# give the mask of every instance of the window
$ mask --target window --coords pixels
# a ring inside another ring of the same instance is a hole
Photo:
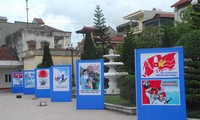
[[[11,82],[11,74],[9,74],[9,82]]]
[[[8,82],[8,76],[9,75],[5,74],[5,82]]]
[[[5,74],[5,82],[11,82],[11,74]]]
[[[32,40],[27,42],[28,48],[28,50],[32,50],[36,49],[36,42]]]

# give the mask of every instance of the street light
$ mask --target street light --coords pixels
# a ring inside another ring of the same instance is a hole
[[[75,48],[73,45],[74,44],[70,44],[69,46],[68,44],[68,50],[72,51],[71,52],[71,56],[72,68],[72,81],[74,81],[74,72],[73,59],[73,53],[76,49]]]

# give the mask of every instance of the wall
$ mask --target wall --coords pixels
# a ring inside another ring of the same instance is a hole
[[[11,82],[9,82],[9,78],[9,74],[11,74],[11,72],[17,71],[19,70],[14,68],[10,68],[4,69],[6,68],[0,68],[0,72],[1,70],[0,75],[0,88],[11,88]],[[6,82],[5,78],[6,80],[5,76],[7,73],[7,80],[8,80],[6,83],[5,80]]]

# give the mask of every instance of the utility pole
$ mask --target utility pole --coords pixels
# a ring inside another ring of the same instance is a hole
[[[29,11],[28,4],[28,0],[26,0],[26,7],[27,19],[27,29],[28,27],[28,9]]]

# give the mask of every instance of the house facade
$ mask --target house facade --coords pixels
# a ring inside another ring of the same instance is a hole
[[[133,34],[138,34],[142,32],[144,27],[143,26],[143,22],[147,20],[152,19],[156,14],[160,13],[171,14],[171,12],[165,12],[158,9],[159,10],[154,9],[152,10],[140,10],[136,12],[130,14],[123,17],[125,20],[133,21],[138,23],[138,25],[134,27],[133,27],[132,31],[133,29]]]
[[[54,64],[55,65],[71,64],[73,63],[80,58],[78,53],[74,52],[73,57],[70,50],[67,50],[68,45],[71,44],[71,32],[65,31],[64,31],[45,25],[43,20],[39,18],[34,18],[33,22],[32,23],[20,22],[8,23],[6,18],[4,17],[0,17],[0,43],[2,47],[0,49],[0,79],[0,89],[5,88],[10,88],[11,86],[11,80],[10,82],[11,76],[11,72],[15,71],[30,70],[34,70],[38,64],[42,62],[43,52],[43,47],[45,42],[48,42],[50,46],[50,50]],[[12,59],[4,56],[9,55],[13,56]],[[72,63],[72,56],[74,61]],[[9,53],[5,51],[10,51]],[[7,49],[8,50],[3,50],[3,49]]]
[[[175,3],[170,7],[174,7],[174,15],[175,21],[180,22],[184,21],[182,19],[184,11],[188,8],[187,7],[191,5],[189,0],[179,0],[179,1]]]
[[[155,26],[160,27],[164,25],[174,25],[174,14],[165,14],[160,13],[156,14],[152,19],[147,20],[143,22],[143,29],[146,29],[150,27],[157,27]]]

